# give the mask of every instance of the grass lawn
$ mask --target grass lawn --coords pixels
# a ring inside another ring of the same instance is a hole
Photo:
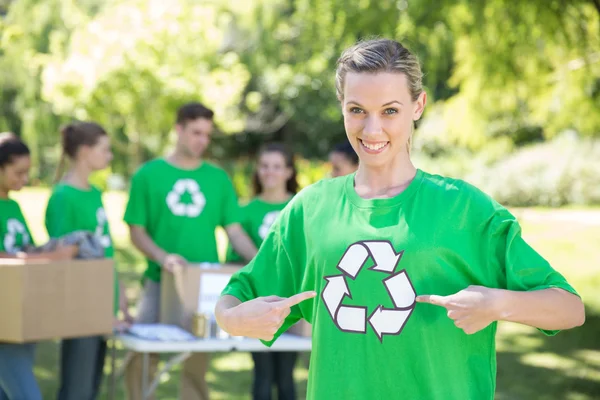
[[[598,292],[600,285],[600,223],[589,223],[600,216],[600,210],[589,210],[590,219],[567,218],[568,210],[514,210],[522,223],[525,237],[533,246],[551,261],[555,268],[565,275],[583,297],[587,307],[587,322],[582,328],[559,333],[556,337],[547,337],[528,327],[506,323],[500,324],[497,341],[498,353],[498,366],[497,399],[504,400],[555,400],[588,400],[600,398],[600,296]],[[207,378],[210,384],[212,399],[249,399],[252,363],[248,353],[214,355]],[[127,286],[130,299],[135,299],[140,288],[138,280],[144,267],[142,257],[130,246],[126,226],[121,222],[126,197],[123,193],[107,193],[104,199],[117,249],[117,260],[122,278]],[[57,386],[58,347],[56,342],[44,342],[39,345],[35,373],[41,385],[44,399],[55,398]],[[41,189],[27,189],[14,196],[20,203],[35,238],[39,243],[48,238],[42,223],[48,192]],[[156,397],[162,400],[177,399],[179,369],[164,377]],[[296,374],[299,398],[305,398],[307,374],[305,359],[298,363]],[[123,383],[118,381],[117,399],[124,399]],[[124,353],[121,348],[118,352],[117,367],[122,363]],[[108,361],[104,371],[111,372]],[[222,253],[224,241],[220,240]],[[578,213],[587,212],[579,208]]]

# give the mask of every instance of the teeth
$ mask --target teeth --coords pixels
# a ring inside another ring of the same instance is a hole
[[[361,141],[364,146],[369,149],[375,151],[380,149],[384,147],[387,143],[388,142],[381,142],[377,144],[369,144],[362,141]]]

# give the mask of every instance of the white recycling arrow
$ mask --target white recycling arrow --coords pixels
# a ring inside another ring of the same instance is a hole
[[[338,310],[335,320],[338,326],[342,331],[351,332],[362,333],[366,333],[366,320],[367,307],[345,306],[341,306]]]
[[[369,256],[369,252],[367,248],[360,242],[359,242],[352,245],[347,249],[342,258],[338,264],[338,268],[354,279],[364,264],[367,260]]]
[[[396,308],[405,308],[415,305],[416,293],[404,269],[398,273],[391,276],[383,281],[389,293]]]
[[[350,295],[350,292],[343,275],[338,275],[334,276],[324,277],[328,282],[322,292],[322,297],[331,316],[335,320],[336,312],[340,306],[344,297]]]
[[[349,246],[336,267],[345,274],[324,277],[327,282],[322,292],[322,298],[334,322],[339,329],[346,332],[361,333],[366,333],[367,320],[382,343],[384,335],[399,335],[415,307],[416,293],[405,269],[393,274],[403,255],[404,251],[396,253],[391,243],[387,241],[359,241]],[[394,308],[385,308],[380,304],[371,315],[367,318],[367,307],[342,305],[345,296],[352,297],[345,279],[347,275],[354,280],[369,258],[373,258],[374,264],[371,270],[392,274],[382,281],[394,304]]]
[[[376,265],[370,269],[389,273],[393,273],[397,265],[403,254],[403,251],[397,254],[389,241],[367,241],[363,243],[368,247]]]
[[[369,322],[381,342],[382,342],[384,335],[395,335],[399,334],[412,312],[414,308],[405,309],[407,310],[391,309],[387,309],[379,306],[369,318]]]

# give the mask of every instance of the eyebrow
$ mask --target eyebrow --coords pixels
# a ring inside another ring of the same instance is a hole
[[[404,105],[400,102],[396,100],[392,100],[394,101],[391,101],[382,105],[381,107],[383,107],[391,105],[395,103],[400,104],[398,105],[402,106]],[[356,105],[360,107],[364,107],[357,102],[355,101],[350,101],[346,104],[352,104]]]

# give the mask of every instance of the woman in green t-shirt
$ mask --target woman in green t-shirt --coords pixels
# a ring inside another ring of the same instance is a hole
[[[259,153],[257,162],[252,180],[255,197],[249,203],[242,207],[242,226],[258,249],[281,211],[298,191],[297,175],[294,160],[294,155],[284,145],[277,143],[271,143],[264,146]],[[270,400],[273,384],[277,387],[279,400],[291,400],[296,398],[293,373],[297,357],[297,352],[257,352],[252,354],[254,365],[253,400]],[[230,247],[227,258],[228,262],[237,262],[242,260]]]
[[[31,164],[29,149],[19,138],[10,133],[2,133],[0,137],[0,258],[63,260],[73,258],[77,251],[77,246],[62,246],[51,252],[28,254],[21,251],[26,245],[33,245],[33,241],[25,219],[17,202],[9,198],[9,192],[18,191],[27,183]],[[41,400],[41,395],[33,371],[35,343],[17,344],[0,342],[0,400],[20,399]]]
[[[105,130],[97,124],[89,122],[79,122],[67,125],[62,131],[62,142],[63,154],[57,173],[57,181],[61,177],[63,165],[66,157],[70,162],[70,168],[61,181],[56,184],[47,205],[45,220],[47,230],[50,237],[59,237],[72,232],[81,230],[94,232],[104,247],[106,258],[114,258],[114,248],[110,234],[108,220],[102,200],[102,194],[99,189],[90,184],[89,178],[91,173],[107,168],[112,158],[109,138]],[[61,344],[61,383],[59,387],[58,400],[70,400],[93,399],[97,397],[102,379],[106,348],[106,342],[103,336],[64,339]],[[126,321],[130,320],[123,288],[118,284],[118,276],[115,269],[115,286],[112,294],[106,293],[114,296],[115,314],[121,309]],[[124,326],[115,316],[115,327],[119,329]]]
[[[302,190],[281,213],[252,261],[233,275],[216,306],[216,318],[221,327],[232,335],[260,338],[269,345],[285,330],[302,318],[312,323],[312,348],[306,399],[417,399],[422,400],[493,399],[496,382],[495,336],[498,320],[534,326],[549,336],[585,323],[584,303],[566,279],[523,239],[518,221],[508,210],[465,181],[427,173],[413,165],[410,146],[415,122],[420,119],[428,98],[422,84],[423,74],[417,57],[401,44],[389,39],[365,40],[344,51],[339,60],[335,80],[347,137],[360,159],[357,172],[346,176],[322,180]]]

